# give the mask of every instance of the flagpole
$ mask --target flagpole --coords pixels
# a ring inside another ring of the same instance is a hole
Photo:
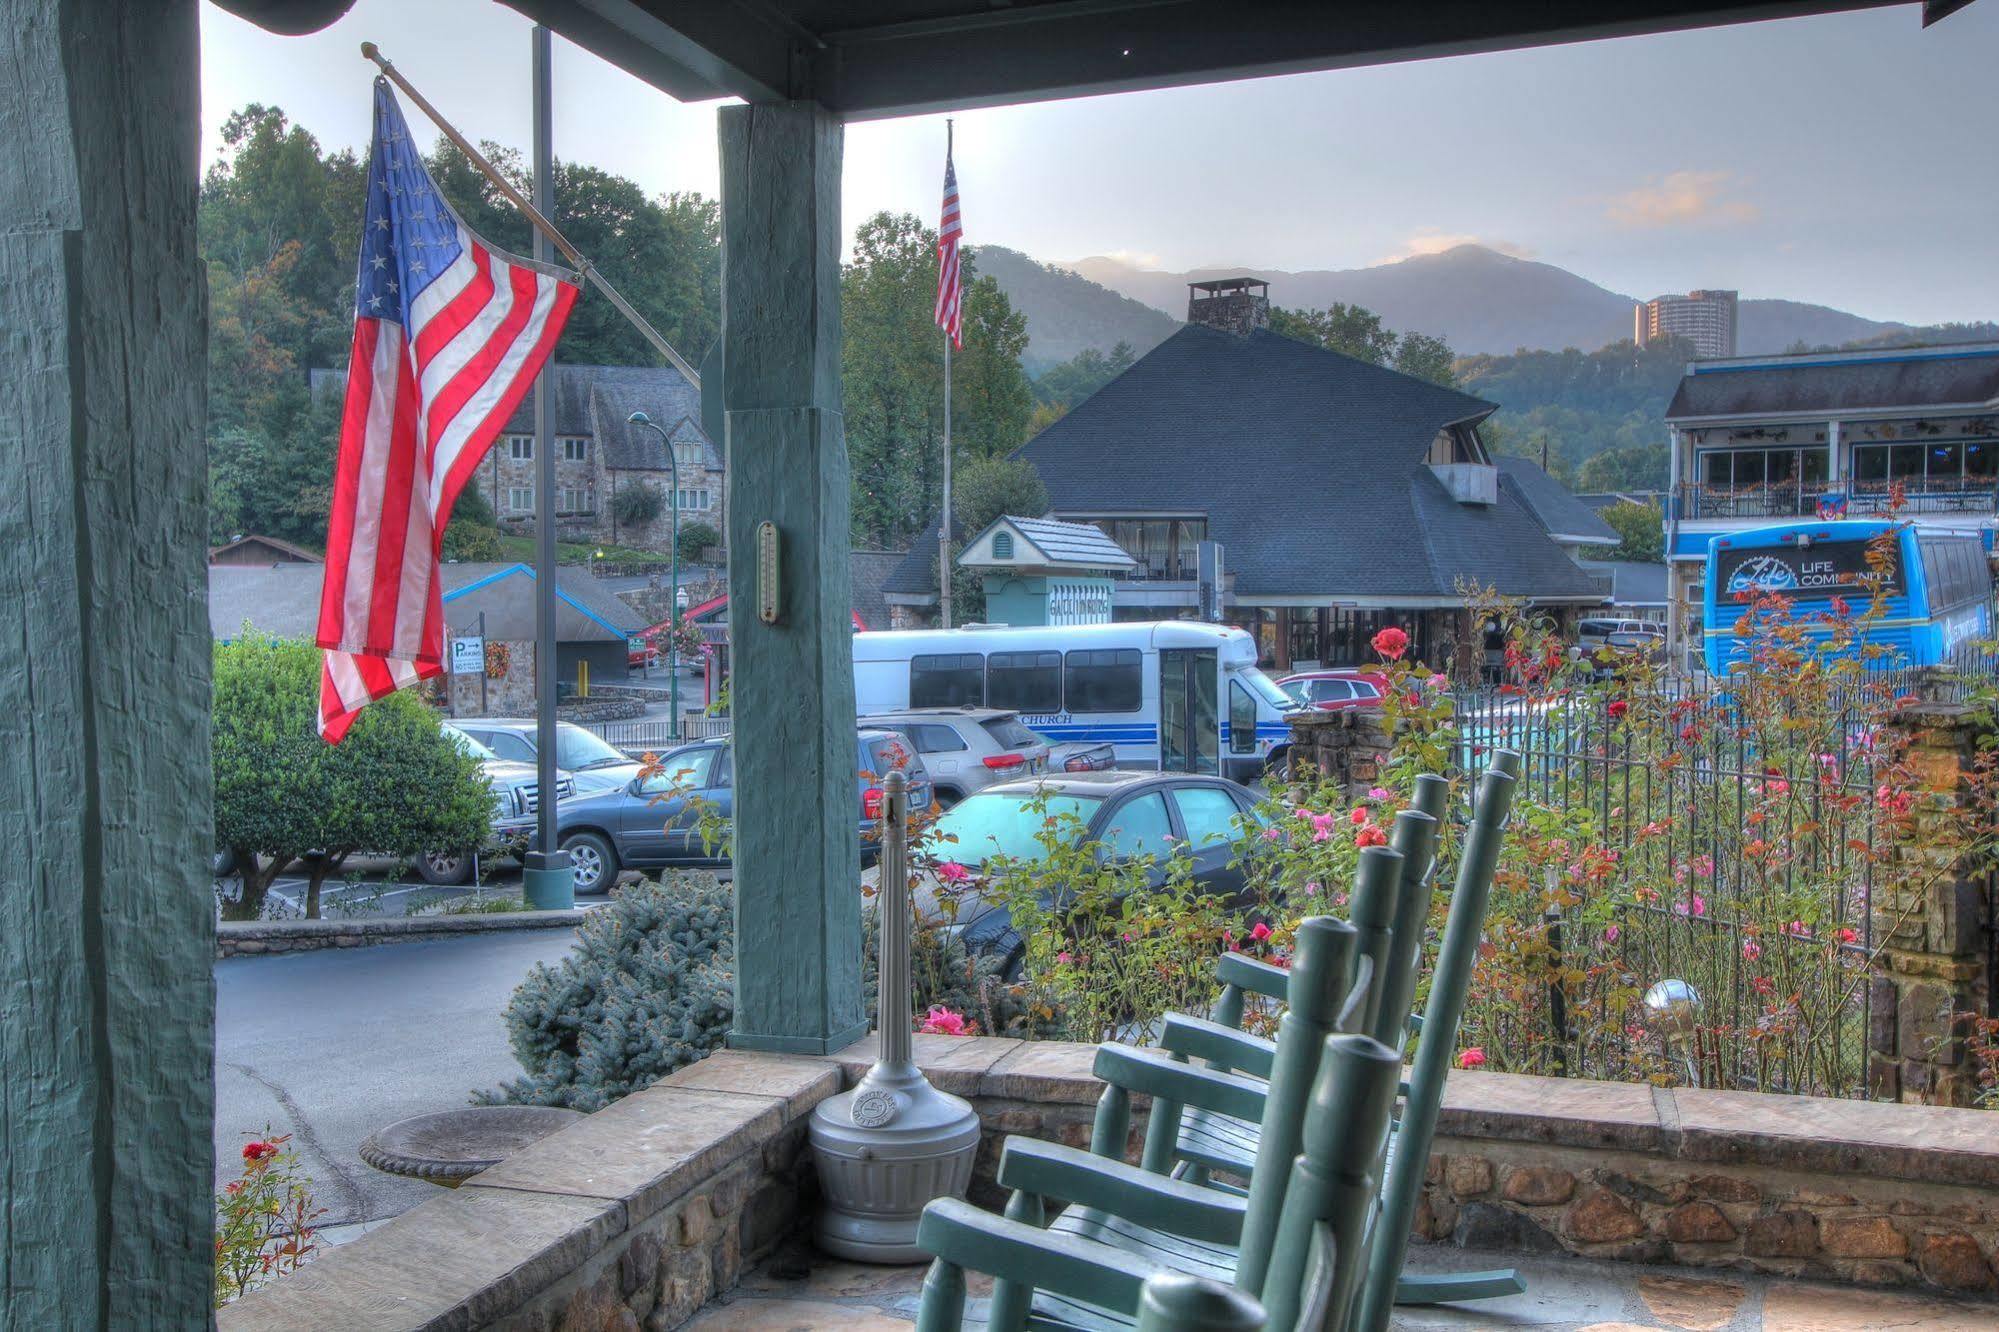
[[[535,383],[536,545],[535,607],[536,611],[537,779],[537,850],[527,857],[523,890],[530,906],[545,909],[574,907],[574,876],[569,856],[556,842],[558,790],[556,695],[559,681],[555,629],[557,580],[553,356],[541,367]],[[551,36],[549,28],[536,24],[531,35],[534,187],[539,216],[552,209],[552,149]],[[534,259],[545,262],[551,259],[551,235],[537,231]]]
[[[939,536],[940,615],[942,629],[952,628],[952,589],[950,547],[950,533],[952,524],[951,483],[951,405],[952,387],[951,364],[952,336],[949,329],[943,329],[944,353],[942,491]],[[947,117],[947,170],[951,161],[953,121]]]
[[[560,251],[581,276],[594,285],[659,353],[699,390],[699,374],[548,219],[548,213],[553,211],[552,201],[544,200],[541,208],[530,202],[402,76],[373,42],[362,42],[361,54],[379,67],[385,77],[413,101],[456,148],[526,217],[538,234]]]

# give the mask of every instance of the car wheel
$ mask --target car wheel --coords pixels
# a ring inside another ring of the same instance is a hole
[[[422,853],[416,858],[416,868],[420,877],[427,883],[439,886],[455,886],[463,884],[471,878],[474,864],[473,854],[470,850],[450,851],[433,850]]]
[[[574,890],[577,894],[588,895],[608,892],[617,879],[619,868],[615,851],[606,838],[595,832],[577,832],[562,839],[561,849],[569,854],[573,875]]]

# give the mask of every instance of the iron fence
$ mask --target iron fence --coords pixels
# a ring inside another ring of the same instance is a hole
[[[1488,973],[1496,994],[1487,1027],[1517,1064],[1524,1049],[1535,1071],[1617,1079],[1665,1075],[1728,1087],[1839,1096],[1865,1096],[1875,888],[1890,849],[1876,784],[1882,720],[1907,698],[1963,703],[1999,675],[1991,654],[1967,649],[1946,669],[1873,671],[1838,683],[1805,703],[1749,715],[1725,682],[1676,680],[1636,698],[1604,689],[1537,699],[1493,685],[1455,695],[1455,766],[1480,770],[1494,748],[1522,755],[1521,800],[1539,825],[1515,861],[1510,890],[1498,892],[1487,941],[1513,960]],[[1668,978],[1690,982],[1702,999],[1699,1024],[1684,1042],[1670,1048],[1641,996]],[[1999,887],[1988,881],[1989,904],[1999,910]]]
[[[652,719],[585,723],[585,727],[613,746],[634,757],[647,753],[661,753],[680,744],[728,736],[732,721],[725,715],[690,714],[683,718],[677,734],[669,721]]]

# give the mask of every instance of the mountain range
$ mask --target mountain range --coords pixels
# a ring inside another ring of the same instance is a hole
[[[1339,301],[1366,306],[1390,328],[1441,336],[1461,355],[1535,349],[1592,351],[1631,336],[1634,300],[1555,265],[1515,257],[1472,243],[1439,252],[1359,269],[1287,271],[1228,266],[1169,273],[1102,256],[1049,265],[996,245],[977,247],[976,269],[992,275],[1027,321],[1030,338],[1026,367],[1036,374],[1090,346],[1106,351],[1122,340],[1142,353],[1171,334],[1184,314],[1188,282],[1248,274],[1268,279],[1273,305],[1314,310]],[[1743,354],[1779,353],[1797,344],[1835,346],[1904,331],[1908,326],[1865,318],[1827,306],[1781,299],[1753,298],[1739,302],[1738,350]]]

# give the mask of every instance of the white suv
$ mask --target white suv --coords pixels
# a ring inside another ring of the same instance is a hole
[[[1062,770],[1081,771],[1114,767],[1114,752],[1108,744],[1050,743],[1023,724],[1015,711],[970,706],[910,709],[862,716],[863,725],[901,734],[918,754],[933,784],[940,810],[999,781]]]

